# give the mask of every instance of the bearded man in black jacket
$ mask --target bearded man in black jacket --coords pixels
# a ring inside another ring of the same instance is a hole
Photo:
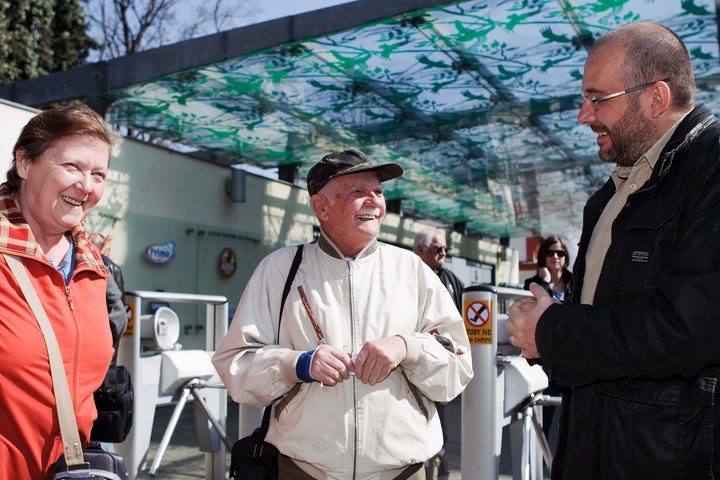
[[[572,306],[556,304],[537,284],[531,287],[535,298],[518,301],[509,309],[511,341],[530,359],[539,358],[549,374],[564,388],[558,449],[551,473],[553,479],[720,479],[720,304],[717,292],[720,282],[720,126],[709,110],[694,104],[694,79],[687,49],[677,35],[661,25],[645,22],[626,25],[597,39],[586,62],[582,84],[583,101],[577,120],[596,132],[600,158],[617,165],[607,183],[589,199],[584,211],[584,222],[574,274]]]

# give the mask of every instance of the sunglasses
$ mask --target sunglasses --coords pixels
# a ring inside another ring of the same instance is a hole
[[[435,253],[438,254],[439,254],[443,252],[447,252],[447,248],[442,246],[438,246],[437,248],[436,246]]]
[[[566,252],[563,250],[548,250],[544,253],[546,257],[552,257],[556,256],[559,258],[563,258],[566,256]]]

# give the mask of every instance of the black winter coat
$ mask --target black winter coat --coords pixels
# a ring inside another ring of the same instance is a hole
[[[452,297],[458,311],[462,314],[462,294],[465,287],[462,281],[451,271],[441,266],[437,273],[441,281]]]
[[[564,389],[559,443],[551,478],[556,479],[720,479],[720,322],[720,126],[708,110],[698,106],[683,120],[665,147],[648,182],[631,195],[612,225],[612,241],[604,262],[592,306],[578,305],[585,271],[585,257],[594,226],[616,188],[611,180],[590,198],[584,210],[584,222],[574,274],[575,285],[572,306],[553,305],[541,316],[536,333],[537,346],[546,369]]]

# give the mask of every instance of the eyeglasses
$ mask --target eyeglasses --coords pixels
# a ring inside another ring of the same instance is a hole
[[[436,246],[435,253],[438,254],[439,254],[443,252],[447,252],[447,247],[439,246],[437,248]]]
[[[657,83],[657,81],[647,83],[637,86],[614,93],[600,97],[596,97],[592,95],[582,92],[580,94],[583,99],[583,103],[585,100],[589,101],[592,107],[595,111],[599,111],[601,103],[620,96],[637,91],[645,89]],[[669,82],[669,79],[663,79],[664,82]]]
[[[548,250],[544,253],[546,257],[552,257],[556,256],[559,258],[563,258],[566,256],[566,252],[563,250]]]

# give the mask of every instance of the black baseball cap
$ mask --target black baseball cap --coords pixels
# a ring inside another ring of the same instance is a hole
[[[307,188],[310,195],[314,195],[320,191],[331,179],[339,176],[369,171],[375,171],[382,182],[401,176],[404,172],[402,167],[395,163],[373,164],[364,153],[357,150],[352,149],[346,151],[330,153],[324,157],[310,169],[307,175]]]

